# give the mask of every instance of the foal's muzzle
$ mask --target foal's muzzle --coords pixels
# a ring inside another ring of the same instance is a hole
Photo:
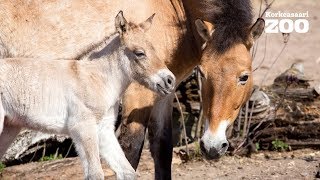
[[[165,69],[158,73],[158,74],[160,78],[158,82],[156,84],[156,88],[159,94],[160,93],[162,95],[166,95],[172,93],[175,87],[175,77],[172,73],[171,71]]]

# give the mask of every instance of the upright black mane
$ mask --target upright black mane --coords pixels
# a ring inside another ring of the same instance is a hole
[[[248,30],[251,25],[253,17],[252,11],[251,4],[250,0],[204,0],[201,2],[204,15],[204,19],[214,24],[215,30],[213,36],[213,43],[217,52],[222,53],[229,49],[232,45],[236,43],[243,42],[248,38]]]

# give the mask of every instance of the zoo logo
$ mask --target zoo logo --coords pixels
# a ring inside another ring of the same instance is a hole
[[[304,13],[283,13],[279,11],[280,12],[275,13],[269,12],[266,13],[266,18],[270,17],[273,18],[285,18],[283,17],[292,18],[301,18],[296,20],[288,19],[266,19],[265,22],[266,27],[265,30],[266,33],[280,33],[278,32],[285,33],[291,33],[294,31],[298,33],[307,33],[309,30],[309,21],[306,19],[302,19],[302,17],[307,18],[305,17],[310,17],[309,16],[308,12]]]

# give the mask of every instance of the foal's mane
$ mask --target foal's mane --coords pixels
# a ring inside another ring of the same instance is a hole
[[[117,36],[118,34],[119,36],[118,32],[115,32],[110,35],[105,37],[100,41],[96,42],[98,43],[91,44],[84,48],[86,49],[82,50],[81,50],[79,54],[75,56],[76,57],[72,59],[79,60],[80,60],[84,58],[85,57],[89,56],[90,54],[91,53],[96,50],[104,46],[106,45],[104,44],[108,44],[109,41],[113,39],[113,37]]]
[[[253,16],[251,4],[250,0],[203,0],[201,3],[201,8],[204,15],[203,19],[213,23],[215,27],[215,30],[213,34],[213,38],[212,42],[215,47],[215,50],[219,53],[223,53],[229,49],[233,44],[238,43],[245,42],[248,37],[250,27],[252,23]]]

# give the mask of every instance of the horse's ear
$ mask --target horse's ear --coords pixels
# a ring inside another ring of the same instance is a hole
[[[155,13],[152,15],[146,20],[142,23],[139,24],[139,25],[145,32],[149,30],[152,24],[154,16],[155,16]]]
[[[123,15],[123,11],[120,11],[117,15],[115,19],[115,26],[117,31],[121,34],[125,33],[127,31],[128,25],[127,21],[126,20]]]
[[[263,32],[265,27],[265,23],[264,19],[260,18],[258,18],[256,22],[253,25],[250,30],[251,37],[252,37],[254,43],[259,37],[260,37]]]
[[[208,41],[212,38],[212,35],[214,31],[214,25],[212,23],[198,19],[195,22],[196,27],[197,31],[199,34],[203,39],[203,40],[207,42]]]
[[[198,19],[195,22],[196,28],[198,33],[205,42],[203,43],[201,48],[203,49],[207,46],[207,42],[211,39],[212,39],[212,37],[214,30],[214,25],[212,23]]]

